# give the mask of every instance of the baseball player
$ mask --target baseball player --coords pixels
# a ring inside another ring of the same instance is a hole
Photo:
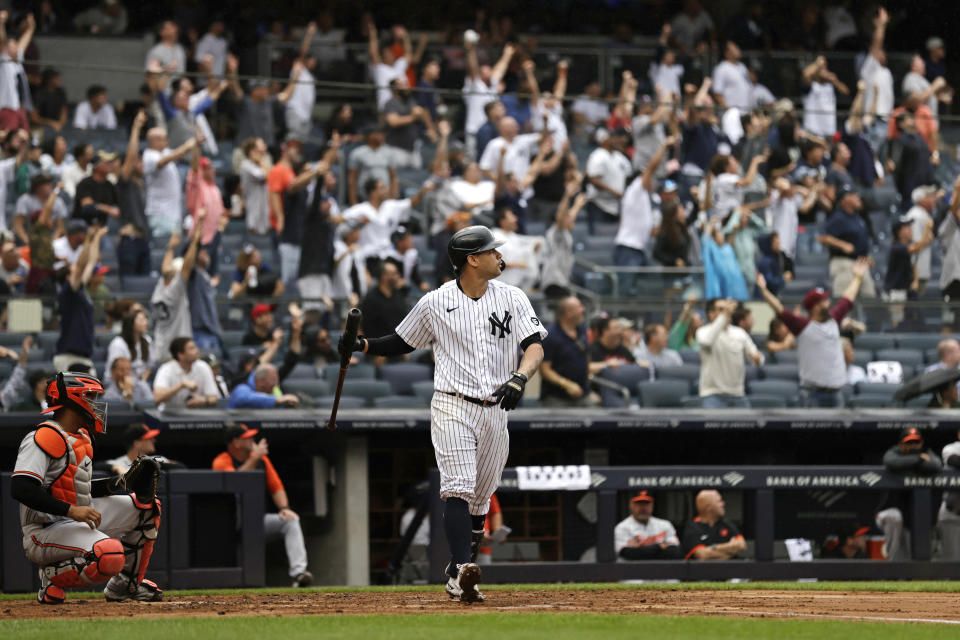
[[[645,489],[632,498],[630,502],[630,516],[617,524],[614,530],[614,545],[619,561],[634,560],[679,559],[681,556],[679,539],[671,522],[652,516],[654,500]]]
[[[93,481],[91,432],[105,433],[106,403],[100,400],[103,388],[98,378],[83,374],[59,373],[48,382],[46,394],[47,409],[43,413],[52,415],[52,419],[42,422],[22,440],[12,478],[11,491],[13,498],[21,503],[20,516],[25,554],[39,566],[40,586],[37,600],[42,604],[58,604],[64,601],[66,587],[84,587],[107,580],[104,595],[108,601],[138,600],[157,601],[162,599],[162,592],[153,582],[144,579],[160,524],[160,503],[155,497],[160,465],[150,457],[139,457],[124,476]],[[109,495],[129,488],[133,492],[126,495]]]
[[[508,453],[507,411],[514,409],[522,397],[527,379],[537,371],[544,354],[541,343],[547,334],[523,291],[495,280],[504,268],[498,242],[486,227],[474,226],[457,231],[448,242],[448,256],[458,278],[423,296],[391,335],[369,340],[361,336],[349,345],[341,338],[340,353],[346,355],[358,350],[371,355],[395,356],[433,345],[436,367],[431,413],[431,437],[441,478],[441,496],[444,501],[444,527],[452,558],[448,566],[446,590],[450,597],[465,602],[484,601],[477,587],[482,575],[475,556],[484,533],[484,522],[490,499],[499,484]]]

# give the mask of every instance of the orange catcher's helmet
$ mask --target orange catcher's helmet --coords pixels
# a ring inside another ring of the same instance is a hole
[[[75,411],[83,417],[87,427],[95,429],[96,433],[106,433],[107,403],[101,399],[104,389],[101,383],[96,377],[85,374],[59,372],[56,376],[48,381],[46,392],[46,400],[48,407],[42,414],[52,413],[62,408],[69,408]]]

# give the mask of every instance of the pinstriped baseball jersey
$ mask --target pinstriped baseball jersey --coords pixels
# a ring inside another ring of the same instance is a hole
[[[433,343],[435,363],[435,390],[442,392],[455,392],[475,398],[486,399],[511,376],[518,366],[520,344],[528,337],[538,334],[541,340],[548,335],[525,294],[519,288],[490,279],[486,293],[477,300],[468,297],[459,287],[457,281],[450,281],[424,296],[396,329],[396,333],[408,344],[416,348],[426,348]]]

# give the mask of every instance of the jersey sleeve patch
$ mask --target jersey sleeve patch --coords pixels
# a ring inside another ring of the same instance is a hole
[[[61,458],[67,453],[67,443],[61,434],[55,429],[51,427],[41,426],[35,431],[34,440],[38,447],[48,455],[53,458]]]

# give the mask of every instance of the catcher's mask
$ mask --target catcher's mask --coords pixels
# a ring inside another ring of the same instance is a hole
[[[70,408],[82,416],[88,428],[93,428],[96,433],[102,434],[106,432],[107,410],[107,402],[101,399],[104,389],[100,381],[94,376],[83,374],[60,372],[48,381],[46,391],[46,400],[48,407],[42,414],[52,413],[62,408]]]

